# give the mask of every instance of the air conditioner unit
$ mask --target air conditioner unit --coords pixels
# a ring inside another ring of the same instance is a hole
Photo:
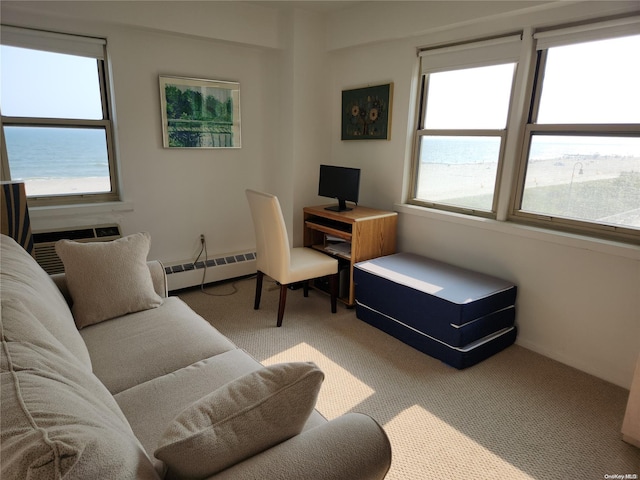
[[[87,242],[108,241],[121,238],[121,233],[120,226],[115,224],[80,227],[70,229],[64,229],[35,232],[33,234],[35,256],[36,260],[45,271],[50,274],[60,273],[64,272],[64,265],[55,250],[55,243],[59,240],[64,239],[68,239],[80,242]]]

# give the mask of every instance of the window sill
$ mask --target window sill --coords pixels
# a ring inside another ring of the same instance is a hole
[[[396,212],[423,218],[488,230],[519,237],[523,237],[570,247],[578,248],[640,261],[640,246],[619,242],[552,230],[520,224],[508,221],[501,221],[439,210],[407,204],[395,204],[393,208]]]
[[[110,202],[86,204],[63,205],[34,207],[29,207],[29,215],[31,219],[41,219],[55,217],[61,217],[75,215],[83,215],[102,214],[116,212],[130,212],[134,210],[132,202],[122,201]]]

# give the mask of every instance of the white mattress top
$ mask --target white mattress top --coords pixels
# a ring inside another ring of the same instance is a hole
[[[354,267],[387,279],[410,288],[430,294],[457,304],[465,304],[506,290],[514,286],[511,282],[488,275],[458,267],[435,260],[409,253],[399,253],[358,263]]]

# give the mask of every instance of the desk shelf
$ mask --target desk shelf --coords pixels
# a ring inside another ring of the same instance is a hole
[[[340,269],[346,271],[341,273],[341,282],[349,282],[340,289],[341,293],[340,300],[349,306],[355,305],[355,290],[353,282],[353,267],[355,263],[390,254],[395,253],[396,245],[397,213],[358,206],[349,211],[337,212],[324,209],[327,205],[303,208],[304,220],[304,246],[312,248],[339,259]],[[351,244],[351,251],[349,255],[345,253],[328,251],[327,235],[339,238]]]
[[[344,259],[344,260],[351,261],[351,255],[345,253],[333,251],[326,246],[324,245],[313,245],[310,247],[328,255]]]
[[[335,236],[351,242],[352,235],[351,231],[342,230],[311,221],[305,221],[305,227],[317,231],[322,232],[326,234]]]

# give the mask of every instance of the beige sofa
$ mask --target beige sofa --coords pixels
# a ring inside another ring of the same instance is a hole
[[[123,238],[123,243],[136,243],[134,256],[121,255],[112,260],[110,247],[82,247],[79,255],[75,245],[63,245],[59,252],[68,273],[51,277],[11,238],[1,236],[1,353],[1,478],[5,480],[30,478],[101,479],[207,478],[224,479],[379,479],[385,476],[391,461],[390,445],[382,428],[372,418],[355,412],[327,422],[313,407],[323,376],[315,365],[303,362],[264,367],[216,330],[178,298],[168,296],[164,271],[160,262],[147,262],[148,235]],[[107,265],[106,274],[118,278],[117,284],[96,271],[92,261]],[[96,312],[116,313],[120,307],[127,313],[111,318],[95,317]],[[92,298],[82,299],[79,292],[101,289]],[[153,291],[141,291],[138,285],[147,283]],[[144,260],[145,275],[141,273],[140,262]],[[126,294],[132,301],[121,305]],[[96,296],[104,303],[92,303]]]

